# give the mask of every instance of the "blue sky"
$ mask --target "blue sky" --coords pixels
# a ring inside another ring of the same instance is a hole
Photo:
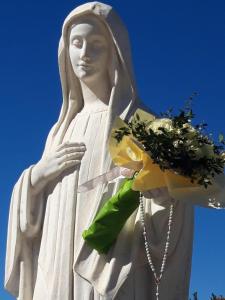
[[[162,0],[154,1],[150,0],[126,1],[113,0],[106,2],[113,6],[123,19],[129,30],[136,78],[140,97],[156,112],[161,112],[172,106],[176,108],[182,107],[186,99],[196,90],[199,94],[194,103],[194,110],[197,115],[197,121],[203,120],[209,124],[210,131],[216,136],[221,131],[225,132],[224,124],[225,98],[225,0],[197,0],[182,1],[174,0]],[[59,1],[48,0],[32,1],[25,0],[21,1],[12,0],[1,2],[0,7],[0,34],[1,38],[0,57],[0,99],[1,103],[0,116],[0,134],[1,138],[0,159],[0,185],[1,211],[0,226],[1,230],[0,241],[0,300],[6,300],[13,299],[3,290],[4,262],[8,212],[10,197],[13,186],[21,173],[25,168],[39,160],[47,134],[58,116],[61,103],[61,89],[59,80],[57,60],[57,49],[63,20],[70,10],[84,2],[67,0]],[[190,293],[198,289],[200,300],[208,299],[211,292],[225,295],[225,257],[224,253],[225,245],[225,212],[206,209],[196,207],[194,250]]]

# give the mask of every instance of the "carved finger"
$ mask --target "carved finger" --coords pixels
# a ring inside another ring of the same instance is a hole
[[[81,146],[79,147],[73,147],[65,148],[60,151],[56,153],[56,157],[61,157],[67,155],[71,153],[84,153],[86,149],[86,147],[85,146]]]
[[[67,154],[63,156],[62,156],[59,158],[58,159],[59,164],[60,164],[66,161],[73,160],[81,160],[84,154],[84,152],[75,152],[77,153],[73,153]]]
[[[70,167],[80,164],[80,160],[72,160],[64,162],[63,162],[60,167],[61,170],[64,170]]]
[[[85,146],[85,145],[84,143],[72,142],[74,143],[68,142],[66,142],[62,144],[57,147],[56,150],[58,152],[63,149],[66,148],[74,147],[78,147]]]

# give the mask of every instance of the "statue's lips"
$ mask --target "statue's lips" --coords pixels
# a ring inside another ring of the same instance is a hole
[[[78,67],[81,69],[86,70],[88,70],[92,67],[90,65],[86,64],[78,64]]]

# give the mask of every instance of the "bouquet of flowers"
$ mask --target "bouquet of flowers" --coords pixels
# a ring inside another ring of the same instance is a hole
[[[220,133],[219,140],[220,144],[216,144],[206,133],[207,124],[192,125],[192,120],[194,115],[191,109],[180,110],[179,115],[173,115],[171,110],[163,114],[158,119],[153,115],[142,110],[138,109],[130,121],[124,121],[119,118],[115,121],[109,143],[109,150],[114,164],[134,171],[134,177],[125,180],[118,193],[108,200],[100,210],[88,230],[83,231],[83,237],[89,245],[100,253],[107,253],[130,215],[132,214],[139,204],[139,197],[141,192],[163,187],[167,187],[169,194],[173,197],[183,193],[185,194],[187,189],[195,190],[205,193],[209,186],[213,186],[214,177],[224,171],[225,160],[224,147],[225,143],[223,135]]]
[[[154,163],[158,165],[162,171],[171,170],[177,174],[187,177],[192,183],[196,182],[200,185],[204,185],[205,188],[212,183],[212,179],[218,174],[222,173],[224,169],[225,160],[224,143],[224,138],[221,133],[219,137],[220,145],[215,144],[213,140],[206,134],[206,130],[207,124],[204,123],[193,126],[191,122],[194,117],[192,110],[181,110],[178,115],[172,115],[171,110],[164,114],[162,118],[148,117],[143,111],[138,110],[130,122],[124,123],[124,126],[114,131],[114,136],[119,144],[125,136],[131,136],[133,140],[137,142],[149,155]]]

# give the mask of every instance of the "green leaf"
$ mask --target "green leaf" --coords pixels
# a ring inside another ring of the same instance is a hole
[[[224,136],[221,132],[219,135],[219,142],[222,143],[224,142]]]

